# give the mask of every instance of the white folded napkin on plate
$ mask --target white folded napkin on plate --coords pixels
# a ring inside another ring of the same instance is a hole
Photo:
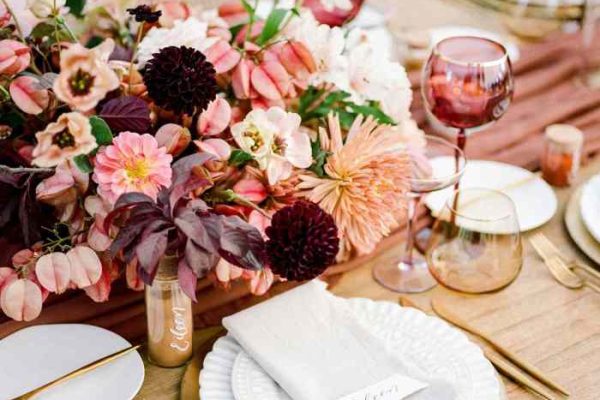
[[[407,360],[401,360],[389,351],[384,342],[373,335],[356,317],[345,301],[334,296],[326,290],[325,283],[315,280],[224,319],[223,324],[249,355],[295,400],[386,399],[398,400],[407,398],[413,400],[450,400],[455,398],[453,388],[443,382],[429,380],[420,369]],[[393,391],[394,396],[382,396],[379,391]]]

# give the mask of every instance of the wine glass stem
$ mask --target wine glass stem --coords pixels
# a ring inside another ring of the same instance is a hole
[[[405,250],[402,262],[407,265],[413,265],[414,238],[414,230],[416,222],[417,212],[416,212],[422,198],[422,195],[411,194],[409,197],[407,211],[407,234],[406,241]]]
[[[460,129],[457,136],[457,146],[464,154],[466,143],[467,138],[465,129]],[[454,188],[456,192],[456,196],[454,197],[453,208],[454,210],[458,210],[457,209],[459,198],[459,194],[458,190],[460,187],[460,179],[455,184]],[[457,150],[455,153],[455,170],[457,174],[460,169],[460,154]],[[451,222],[454,223],[455,221],[455,214],[453,213],[451,217]]]

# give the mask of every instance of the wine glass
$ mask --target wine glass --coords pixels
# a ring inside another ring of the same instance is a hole
[[[505,113],[511,101],[513,92],[513,81],[511,65],[506,49],[500,44],[487,38],[464,36],[446,38],[436,44],[424,68],[422,90],[426,111],[444,126],[458,129],[457,146],[464,151],[466,144],[467,133],[486,128]]]
[[[424,135],[423,140],[419,147],[409,146],[408,153],[412,166],[412,176],[409,180],[410,190],[408,194],[408,218],[406,232],[406,242],[404,251],[401,257],[392,263],[381,263],[376,265],[373,270],[373,276],[383,286],[391,290],[402,293],[416,293],[425,291],[435,286],[436,282],[429,272],[427,264],[423,256],[414,250],[414,230],[417,214],[417,209],[420,204],[424,194],[444,189],[457,183],[464,172],[466,160],[462,151],[457,146],[442,138],[428,135]],[[433,158],[456,156],[458,169],[449,171],[445,168],[438,168],[442,164],[430,163]]]
[[[326,9],[322,3],[322,0],[304,0],[303,6],[310,9],[315,17],[320,23],[328,25],[332,27],[341,26],[345,25],[355,18],[361,9],[364,2],[364,0],[350,0],[353,8],[347,9],[348,10],[337,7],[330,11]]]
[[[508,285],[519,275],[523,262],[523,249],[515,206],[512,200],[503,192],[487,189],[470,188],[456,191],[448,200],[433,226],[426,257],[431,273],[439,283],[451,289],[469,293],[483,293],[498,290]]]

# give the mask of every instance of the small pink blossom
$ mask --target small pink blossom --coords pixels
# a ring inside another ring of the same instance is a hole
[[[196,127],[198,134],[205,136],[213,136],[222,133],[230,124],[232,116],[232,110],[228,101],[221,97],[218,97],[208,105],[207,109],[203,111],[198,120]]]
[[[226,21],[231,26],[239,25],[247,21],[249,16],[246,10],[241,2],[237,0],[228,0],[222,3],[218,8],[218,15]]]
[[[237,195],[241,196],[245,199],[257,203],[264,201],[267,197],[267,191],[265,187],[258,179],[252,178],[246,178],[239,181],[233,186],[233,190]]]
[[[204,52],[209,62],[214,65],[215,71],[219,74],[223,74],[233,69],[238,64],[241,59],[241,53],[233,48],[226,40],[219,40],[207,49]]]
[[[89,184],[89,175],[79,170],[72,161],[64,161],[56,167],[54,175],[42,181],[36,188],[36,198],[40,201],[55,207],[59,214],[58,217],[61,222],[67,222],[72,218],[78,206],[78,198],[87,191]]]
[[[168,153],[174,156],[181,154],[191,142],[191,135],[188,129],[177,124],[170,123],[164,125],[159,128],[155,135],[155,138],[159,147],[165,147]]]
[[[0,267],[0,291],[1,293],[3,287],[7,285],[9,283],[16,279],[18,279],[18,276],[15,270],[11,268],[5,267]]]
[[[19,76],[11,82],[9,89],[10,93],[12,99],[19,109],[28,114],[36,115],[39,114],[47,108],[49,103],[49,95],[48,90],[39,87],[39,81],[37,78],[30,76]]]
[[[84,207],[87,213],[93,217],[93,222],[88,231],[87,240],[87,244],[94,250],[100,252],[106,251],[112,243],[111,232],[106,232],[104,228],[104,222],[107,215],[112,209],[111,205],[104,199],[99,196],[93,195],[85,198]]]
[[[29,65],[31,61],[31,51],[28,46],[15,40],[6,39],[0,41],[0,74],[9,75],[15,75],[25,70]]]
[[[266,268],[259,271],[252,271],[252,276],[249,281],[249,285],[250,291],[253,295],[257,296],[261,296],[267,293],[270,288],[274,282],[274,274],[270,268]]]
[[[214,270],[217,281],[222,284],[227,285],[232,281],[236,280],[242,277],[244,270],[230,263],[221,258]]]
[[[173,157],[167,153],[166,148],[158,146],[156,139],[148,134],[140,134],[129,132],[123,132],[113,140],[113,144],[107,147],[98,153],[94,170],[93,179],[99,184],[98,193],[108,201],[113,204],[121,194],[133,192],[141,192],[156,200],[159,191],[163,188],[171,186],[172,172],[170,164]]]
[[[290,90],[291,78],[282,64],[276,61],[264,61],[253,69],[250,77],[253,88],[262,96],[271,100],[279,100],[287,96]]]
[[[38,317],[41,312],[42,306],[42,292],[39,286],[31,280],[25,279],[15,279],[4,286],[0,294],[0,306],[5,314],[9,317],[17,321],[30,321]]]
[[[198,140],[194,141],[199,150],[206,152],[215,156],[218,160],[223,161],[228,160],[231,154],[231,147],[225,140],[221,139],[207,139],[202,141]]]
[[[191,10],[189,6],[186,2],[177,0],[159,0],[156,10],[162,12],[159,22],[161,26],[169,28],[173,27],[176,20],[184,20],[188,19],[191,15]]]

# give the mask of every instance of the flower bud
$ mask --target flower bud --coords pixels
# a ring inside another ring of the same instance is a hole
[[[170,123],[162,126],[157,132],[155,136],[158,143],[159,147],[166,147],[168,153],[177,156],[183,152],[191,142],[191,135],[188,129],[176,124]]]
[[[0,41],[0,74],[11,75],[17,74],[25,70],[29,65],[31,61],[31,52],[28,46],[18,41],[6,39]]]

